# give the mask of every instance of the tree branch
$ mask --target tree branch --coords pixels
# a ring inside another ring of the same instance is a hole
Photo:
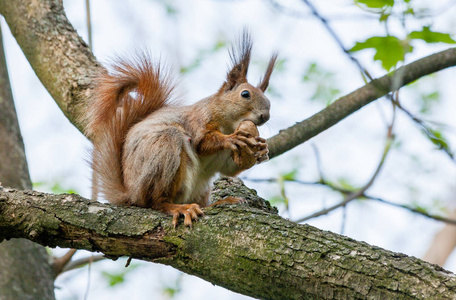
[[[190,229],[181,225],[174,231],[170,218],[156,211],[132,207],[120,207],[87,200],[77,195],[53,195],[30,191],[19,191],[6,188],[0,191],[0,239],[22,237],[44,245],[76,248],[102,252],[112,258],[126,256],[166,264],[237,292],[261,299],[331,299],[335,297],[352,298],[408,298],[421,299],[453,297],[456,290],[456,278],[454,274],[415,258],[385,250],[307,225],[301,225],[285,220],[270,210],[263,210],[244,205],[207,208],[204,217]],[[234,185],[251,203],[257,206],[261,204],[260,198],[233,179],[223,179],[217,183],[216,197],[234,193],[226,187]]]
[[[273,158],[303,143],[323,131],[336,124],[343,119],[369,103],[414,81],[424,76],[456,65],[456,48],[452,48],[433,54],[404,66],[371,82],[351,93],[342,97],[321,111],[311,117],[288,128],[268,140],[269,150],[269,157]]]
[[[88,46],[77,33],[69,22],[64,12],[61,0],[18,0],[16,1],[0,1],[0,12],[5,18],[13,35],[24,53],[36,74],[58,105],[67,118],[79,129],[84,128],[79,119],[84,99],[90,96],[92,87],[92,76],[97,73],[98,64]]]

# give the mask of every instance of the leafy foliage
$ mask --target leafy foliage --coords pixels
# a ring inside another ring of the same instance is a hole
[[[383,8],[386,6],[392,7],[394,4],[394,0],[355,0],[355,2],[356,4],[364,6],[368,8],[378,9]]]
[[[443,150],[452,158],[454,158],[454,155],[448,143],[447,139],[446,139],[441,131],[427,127],[423,132],[426,136],[433,144],[437,146],[438,149]]]
[[[391,36],[377,36],[369,38],[363,42],[357,42],[354,47],[349,50],[353,52],[371,48],[375,50],[374,60],[381,62],[383,68],[388,71],[397,65],[397,63],[404,60],[406,53],[412,52],[413,48],[408,42],[409,41],[401,40],[395,36]]]
[[[375,50],[374,60],[380,61],[383,68],[388,71],[396,67],[399,62],[404,61],[406,54],[413,51],[413,46],[411,45],[414,40],[421,40],[427,43],[440,43],[455,44],[456,41],[447,33],[432,31],[428,24],[423,25],[421,30],[409,32],[406,25],[409,19],[420,22],[427,10],[424,8],[418,9],[422,13],[417,12],[411,0],[354,0],[354,3],[365,12],[376,14],[380,22],[385,24],[386,34],[383,36],[375,36],[367,38],[365,41],[357,42],[350,51],[354,52],[366,49],[371,49]],[[392,17],[397,18],[402,26],[403,35],[392,35],[388,28],[389,21]]]
[[[455,44],[456,42],[455,40],[451,38],[450,34],[446,33],[431,31],[429,26],[424,26],[421,31],[414,31],[412,32],[407,36],[411,39],[419,39],[424,41],[427,43],[440,43]]]

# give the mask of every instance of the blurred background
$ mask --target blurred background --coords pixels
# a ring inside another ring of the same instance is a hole
[[[313,1],[315,8],[333,30],[339,42],[305,1],[215,0],[152,0],[120,1],[90,0],[90,25],[93,53],[104,65],[117,55],[127,57],[137,49],[147,48],[172,68],[180,83],[179,95],[185,103],[192,103],[216,92],[224,80],[229,62],[228,49],[244,27],[250,28],[254,41],[253,58],[248,80],[254,84],[260,80],[271,54],[278,49],[279,61],[267,93],[272,104],[270,121],[259,130],[266,139],[323,109],[338,98],[364,85],[368,79],[350,57],[355,57],[374,79],[402,65],[452,46],[456,27],[456,1],[438,0]],[[456,144],[456,70],[451,68],[416,81],[393,96],[405,109],[393,108],[390,98],[379,99],[307,142],[286,153],[240,174],[245,183],[278,208],[283,217],[298,221],[339,203],[348,197],[342,191],[357,191],[373,179],[366,193],[373,198],[355,199],[346,205],[317,217],[306,219],[305,223],[394,251],[423,258],[429,250],[427,259],[443,264],[446,269],[456,273],[456,257],[436,253],[452,251],[456,237],[453,227],[431,217],[440,216],[455,220],[456,186],[456,164],[451,152]],[[87,162],[90,143],[67,120],[37,78],[2,19],[9,73],[31,174],[35,189],[53,193],[72,192],[90,198],[90,169]],[[125,268],[125,258],[117,261],[104,260],[62,274],[56,281],[56,295],[58,299],[203,299],[237,299],[248,298],[165,266],[133,260],[129,268]],[[86,0],[63,0],[67,16],[84,40],[89,43]],[[92,255],[79,250],[74,258],[83,259]],[[51,249],[56,256],[65,253],[65,249]],[[393,120],[392,135],[387,133]]]

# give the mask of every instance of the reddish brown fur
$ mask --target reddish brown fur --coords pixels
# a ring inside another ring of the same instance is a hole
[[[278,54],[276,53],[274,54],[273,54],[269,61],[267,69],[263,78],[261,82],[259,83],[258,88],[263,92],[265,92],[269,84],[270,77],[275,66]]]
[[[173,88],[167,76],[160,77],[160,65],[153,66],[146,54],[140,54],[135,61],[120,60],[115,66],[113,74],[109,74],[107,70],[103,70],[96,79],[97,84],[94,93],[94,100],[87,108],[86,116],[88,120],[86,130],[87,135],[92,138],[94,144],[92,165],[94,174],[94,181],[100,182],[93,185],[101,187],[100,191],[112,202],[118,204],[128,204],[128,198],[123,181],[122,158],[123,142],[128,131],[133,125],[139,122],[154,111],[167,105]],[[133,91],[137,93],[136,99],[132,99],[129,93]],[[94,190],[98,192],[96,186]]]
[[[94,101],[87,106],[87,133],[94,143],[93,158],[93,188],[95,195],[99,190],[111,203],[149,207],[173,215],[173,223],[176,227],[178,216],[184,215],[186,225],[191,226],[193,220],[203,213],[199,207],[208,205],[210,178],[218,172],[229,176],[233,176],[256,163],[267,159],[267,146],[264,139],[258,138],[256,127],[266,122],[269,118],[270,101],[262,94],[267,87],[276,58],[275,54],[271,59],[263,80],[257,88],[249,84],[246,78],[249,66],[252,46],[249,34],[244,33],[237,47],[231,50],[232,69],[228,72],[226,81],[217,93],[188,107],[170,105],[169,100],[174,87],[167,76],[161,76],[160,66],[152,64],[145,54],[139,55],[137,59],[132,61],[121,60],[114,66],[112,74],[103,69],[97,80]],[[238,126],[246,120],[250,121],[245,130]],[[245,92],[249,92],[248,98],[241,95]],[[136,96],[129,95],[135,91]]]

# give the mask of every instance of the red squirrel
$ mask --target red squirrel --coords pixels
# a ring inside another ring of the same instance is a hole
[[[246,78],[251,56],[252,44],[250,35],[244,32],[237,45],[232,47],[230,54],[232,66],[225,81],[216,93],[191,105],[183,106],[172,103],[171,98],[175,86],[159,65],[153,63],[147,55],[143,54],[131,61],[121,60],[114,65],[111,73],[104,69],[96,79],[95,95],[88,104],[85,116],[87,120],[86,132],[94,144],[92,166],[95,197],[99,190],[109,202],[119,205],[131,205],[155,209],[173,216],[173,226],[177,226],[180,215],[184,215],[184,224],[192,227],[192,221],[203,215],[201,208],[209,205],[210,179],[217,173],[229,176],[234,176],[258,163],[268,159],[268,151],[266,140],[258,136],[257,127],[270,119],[270,103],[265,94],[278,54],[272,55],[263,78],[256,88],[248,83]],[[243,202],[241,199],[230,197],[214,204]]]

